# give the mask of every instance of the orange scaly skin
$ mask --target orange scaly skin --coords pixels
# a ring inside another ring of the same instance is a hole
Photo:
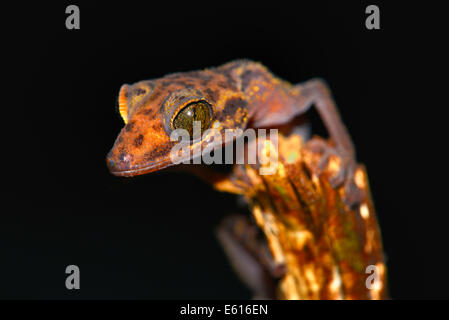
[[[210,106],[212,115],[210,127],[220,130],[224,134],[225,129],[245,129],[249,123],[254,127],[278,125],[290,121],[294,116],[306,112],[312,104],[316,106],[331,136],[336,143],[336,150],[343,159],[342,169],[334,181],[336,186],[344,182],[348,192],[348,203],[352,205],[358,201],[357,192],[352,181],[353,173],[356,164],[352,142],[340,118],[326,85],[319,79],[306,82],[302,84],[293,85],[274,76],[262,64],[246,60],[237,60],[218,67],[197,71],[170,74],[158,79],[143,81],[130,85],[123,85],[120,91],[119,102],[121,115],[127,123],[120,133],[107,157],[107,164],[112,174],[119,176],[135,176],[155,171],[173,165],[170,158],[170,151],[177,141],[170,141],[170,133],[174,128],[172,122],[180,110],[193,102],[204,101]],[[200,141],[193,143],[191,148],[206,147],[218,148],[229,141],[220,142]]]
[[[184,116],[188,110],[188,120],[207,114],[205,126],[220,130],[222,137],[221,141],[204,137],[191,142],[190,150],[217,149],[231,142],[225,140],[225,128],[231,130],[274,126],[289,123],[296,116],[304,113],[314,104],[333,142],[315,138],[307,141],[307,146],[284,139],[279,147],[295,150],[297,159],[294,164],[283,160],[279,163],[284,169],[271,176],[258,176],[252,167],[235,166],[233,174],[217,180],[203,169],[196,173],[212,183],[216,189],[245,195],[258,225],[268,239],[268,243],[259,244],[251,227],[246,228],[246,218],[233,218],[218,229],[219,239],[237,271],[258,297],[299,299],[371,298],[376,299],[386,297],[384,272],[381,276],[381,285],[377,291],[369,291],[365,286],[363,265],[374,264],[384,271],[381,240],[367,184],[359,183],[362,170],[357,164],[351,139],[340,117],[327,86],[322,80],[316,79],[293,85],[276,77],[259,63],[246,60],[237,60],[218,67],[197,71],[171,74],[161,78],[122,86],[119,96],[119,111],[126,124],[120,133],[107,157],[107,164],[112,174],[119,176],[135,176],[159,170],[172,165],[171,152],[177,141],[170,141],[170,136],[176,126],[181,128],[186,124]],[[358,225],[362,218],[366,222],[361,230]],[[281,150],[281,159],[289,153]],[[282,294],[274,293],[277,287]],[[311,174],[305,167],[312,168]],[[311,235],[304,239],[303,234]],[[268,250],[274,258],[267,255]]]

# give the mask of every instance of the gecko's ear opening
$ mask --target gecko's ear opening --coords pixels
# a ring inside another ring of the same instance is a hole
[[[125,124],[127,124],[128,120],[128,85],[123,85],[120,90],[118,98],[118,109],[119,113]]]

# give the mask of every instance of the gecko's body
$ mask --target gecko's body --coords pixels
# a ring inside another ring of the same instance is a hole
[[[296,116],[307,111],[312,104],[316,106],[321,117],[336,145],[336,151],[344,160],[340,172],[335,179],[335,185],[345,182],[348,192],[347,200],[351,205],[357,202],[357,193],[352,182],[353,170],[355,166],[355,157],[351,140],[340,118],[326,85],[319,79],[306,82],[302,84],[293,85],[276,77],[259,63],[246,60],[237,60],[218,67],[197,71],[171,74],[158,79],[138,82],[132,85],[122,85],[119,96],[119,105],[120,113],[126,124],[122,130],[107,158],[107,164],[112,174],[119,176],[131,176],[143,174],[158,170],[171,165],[170,151],[177,142],[170,140],[170,133],[178,127],[191,131],[191,120],[201,120],[203,130],[210,127],[223,131],[227,129],[244,129],[249,125],[254,128],[278,125],[288,122]],[[194,140],[193,145],[207,142]],[[217,145],[212,148],[219,148],[223,145]]]
[[[335,145],[333,149],[329,144],[313,146],[310,141],[309,148],[318,148],[322,154],[323,168],[332,152],[336,153],[341,160],[337,172],[331,182],[334,189],[343,183],[345,188],[344,199],[350,207],[360,205],[361,192],[354,182],[354,172],[356,165],[354,150],[350,137],[343,124],[326,84],[320,79],[311,80],[301,84],[293,85],[276,77],[259,63],[246,60],[237,60],[218,67],[199,71],[171,74],[158,79],[143,81],[130,85],[123,85],[119,94],[119,110],[125,124],[107,158],[107,164],[112,174],[119,176],[134,176],[156,171],[174,164],[171,160],[171,151],[178,141],[171,141],[170,136],[175,129],[185,129],[191,134],[193,121],[201,121],[201,131],[211,128],[224,132],[227,128],[232,130],[275,126],[287,123],[296,116],[306,112],[312,104],[316,107]],[[237,269],[252,289],[261,296],[270,297],[269,288],[273,285],[265,283],[265,273],[260,265],[272,265],[271,261],[263,264],[264,256],[255,260],[247,246],[236,243],[240,242],[230,228],[224,227],[219,230],[219,238]],[[191,148],[204,147],[220,148],[229,141],[224,140],[210,141],[201,138],[191,140]],[[283,267],[274,265],[270,273],[276,278],[282,273]]]

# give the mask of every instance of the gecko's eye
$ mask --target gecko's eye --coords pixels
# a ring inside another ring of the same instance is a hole
[[[193,137],[193,129],[194,121],[201,121],[201,133],[202,133],[209,128],[211,120],[211,111],[210,107],[208,103],[204,101],[200,101],[198,102],[192,103],[181,109],[175,117],[173,121],[173,125],[174,129],[186,129],[189,133],[190,137]]]

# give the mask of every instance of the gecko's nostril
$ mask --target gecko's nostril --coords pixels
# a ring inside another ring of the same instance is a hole
[[[111,151],[108,155],[106,160],[108,168],[111,173],[125,171],[129,170],[131,165],[131,160],[132,156],[123,152],[119,155],[114,155]]]

